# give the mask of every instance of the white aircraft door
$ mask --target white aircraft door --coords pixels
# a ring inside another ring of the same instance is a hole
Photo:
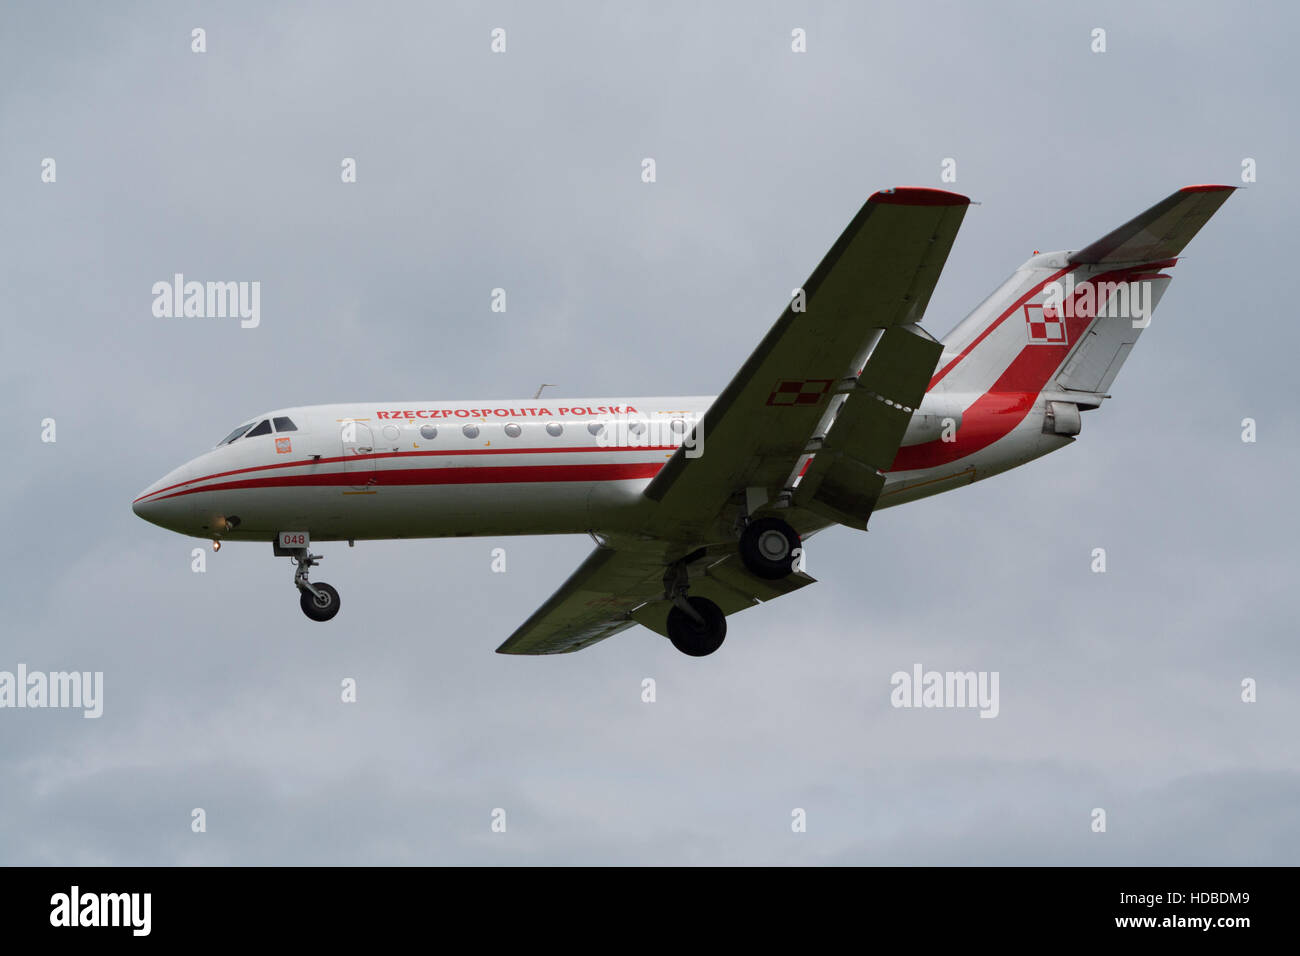
[[[375,483],[376,460],[373,455],[375,449],[372,432],[368,425],[360,422],[343,422],[341,428],[341,448],[345,472],[352,476],[352,487],[360,489],[369,487]]]

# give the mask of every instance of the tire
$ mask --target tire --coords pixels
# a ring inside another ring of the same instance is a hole
[[[703,597],[688,597],[689,603],[704,620],[703,627],[682,610],[674,606],[668,613],[667,623],[670,639],[676,649],[689,656],[702,657],[711,654],[721,646],[725,638],[727,628],[725,615],[715,603]]]
[[[751,522],[742,533],[739,543],[739,551],[742,562],[751,573],[760,578],[771,580],[781,579],[791,574],[798,559],[796,552],[801,546],[801,538],[788,523],[777,517],[764,517]]]
[[[317,597],[307,590],[302,590],[300,596],[300,606],[304,614],[314,621],[323,622],[331,619],[339,612],[340,600],[337,590],[327,584],[318,582],[313,585],[321,594],[327,598],[327,602],[323,604],[318,601]]]

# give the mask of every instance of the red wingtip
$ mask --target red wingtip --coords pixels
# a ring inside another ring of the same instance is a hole
[[[1207,192],[1215,192],[1233,190],[1238,187],[1228,185],[1214,184],[1202,184],[1182,187],[1179,191],[1184,193]]]
[[[967,196],[938,189],[915,187],[901,187],[875,192],[868,201],[873,203],[915,206],[949,206],[968,205],[971,200]]]

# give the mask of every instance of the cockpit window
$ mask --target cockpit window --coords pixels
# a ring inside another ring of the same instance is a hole
[[[287,417],[280,416],[273,419],[276,432],[288,432],[297,430],[295,424]]]
[[[270,420],[263,420],[242,437],[253,437],[270,434],[272,430]]]
[[[218,444],[219,446],[231,443],[243,436],[245,432],[252,427],[252,423],[248,423],[240,426]]]

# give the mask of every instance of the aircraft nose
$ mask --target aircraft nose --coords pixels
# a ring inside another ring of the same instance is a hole
[[[146,489],[132,504],[132,510],[138,516],[146,520],[151,520],[159,512],[159,506],[156,501],[148,499],[149,489]]]
[[[170,530],[182,530],[190,511],[189,496],[177,496],[173,493],[181,490],[191,476],[191,468],[187,465],[172,471],[143,490],[132,503],[134,513],[145,520]]]
[[[155,523],[163,510],[165,502],[159,492],[166,487],[165,479],[160,479],[143,490],[132,503],[132,509],[135,514],[145,520]]]

